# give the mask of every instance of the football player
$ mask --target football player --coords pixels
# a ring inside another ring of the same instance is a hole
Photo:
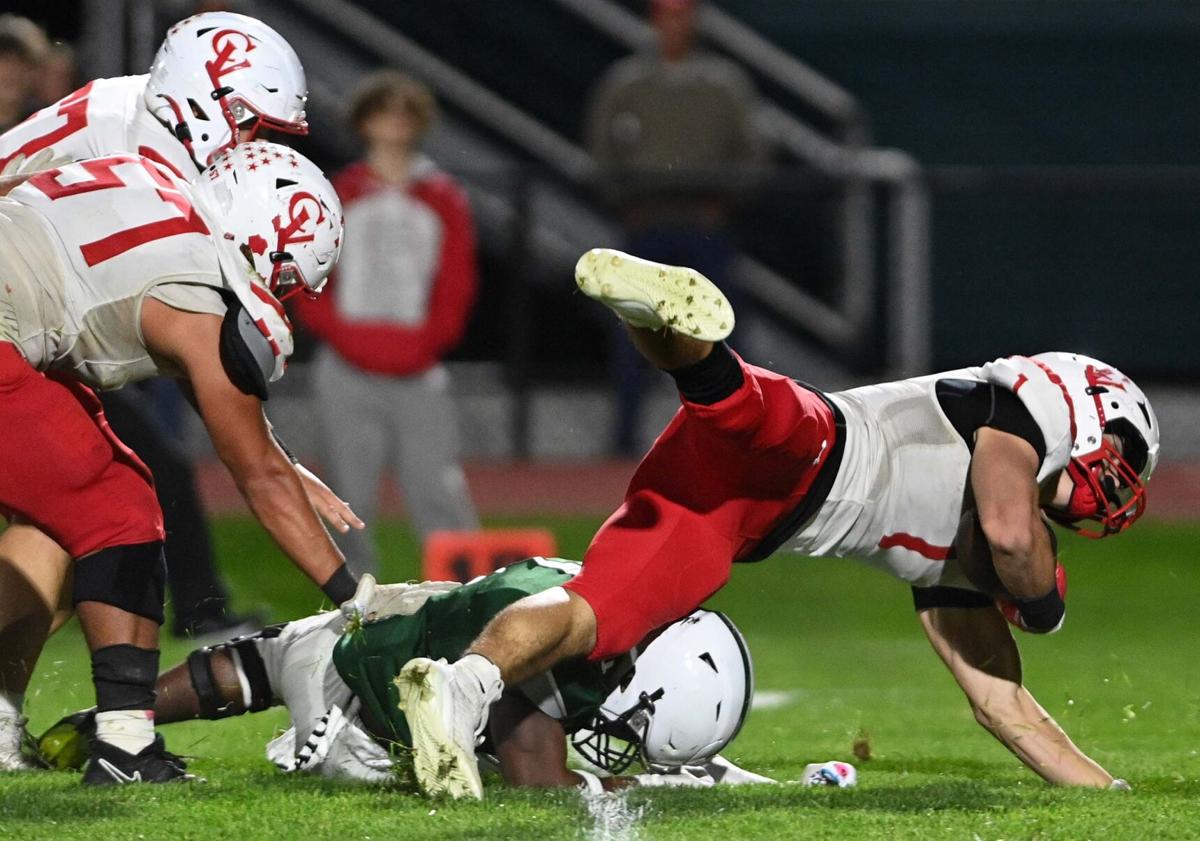
[[[306,78],[299,60],[287,41],[259,20],[236,14],[213,12],[192,16],[171,26],[147,75],[94,80],[0,135],[0,173],[30,172],[62,163],[121,153],[141,154],[164,165],[185,179],[192,179],[215,156],[240,142],[252,140],[264,130],[306,135]],[[296,468],[315,507],[339,532],[364,525],[318,478],[298,464]],[[286,355],[291,346],[291,328],[253,298],[242,303],[259,316],[256,322]],[[176,467],[156,454],[175,449],[168,441],[142,452],[155,473]],[[69,561],[59,549],[57,564],[48,559],[28,560],[30,567],[63,569]],[[153,423],[134,431],[139,437],[161,438],[163,434]],[[3,742],[6,728],[0,720],[0,768],[5,766]],[[21,558],[28,558],[29,545],[23,545]],[[121,397],[111,395],[105,402],[120,402]],[[131,410],[117,414],[122,419],[135,413]],[[188,514],[177,508],[176,517],[184,519]]]
[[[489,618],[518,599],[563,585],[579,572],[578,563],[533,557],[463,585],[448,581],[376,586],[365,574],[353,599],[341,608],[199,650],[158,678],[155,717],[162,724],[198,718],[219,719],[284,704],[292,726],[268,745],[267,756],[285,772],[301,771],[331,778],[385,782],[396,778],[396,761],[413,743],[406,710],[412,707],[412,688],[396,678],[402,666],[413,657],[458,658]],[[601,660],[574,659],[507,689],[495,700],[488,738],[477,752],[482,762],[496,766],[508,784],[537,787],[580,787],[596,792],[628,784],[705,786],[715,783],[770,782],[716,756],[736,736],[750,708],[754,683],[750,654],[737,628],[721,613],[698,609],[622,654]],[[53,767],[78,767],[88,751],[85,735],[94,724],[91,711],[67,717],[38,740]],[[591,764],[613,776],[604,777],[567,766],[567,737]],[[619,777],[637,761],[649,772]]]
[[[174,24],[159,49],[149,75],[95,80],[0,136],[0,173],[34,172],[60,163],[121,153],[139,154],[169,169],[173,175],[186,180],[195,176],[215,156],[265,129],[302,134],[307,132],[304,108],[307,94],[304,72],[291,46],[275,31],[255,19],[228,13],[205,13]],[[0,612],[0,752],[0,770],[29,767],[18,748],[23,734],[22,697],[46,634],[43,625],[50,623],[71,559],[67,551],[32,522],[16,521],[0,538]],[[280,310],[252,291],[249,283],[229,289],[262,338],[246,334],[264,356],[273,356],[275,376],[292,347],[291,327]],[[315,476],[297,463],[294,469],[315,509],[338,530],[363,526],[353,512]],[[52,626],[57,627],[70,612],[60,610]],[[153,257],[138,264],[151,266]]]
[[[605,658],[699,605],[725,584],[734,562],[759,560],[781,549],[809,555],[858,557],[911,584],[919,620],[933,647],[965,693],[977,720],[1038,775],[1053,783],[1096,787],[1125,786],[1076,747],[1022,684],[1021,663],[1005,618],[1026,632],[1050,633],[1062,626],[1065,582],[1045,517],[1098,538],[1132,526],[1145,509],[1145,485],[1159,456],[1159,428],[1146,397],[1131,380],[1097,360],[1065,352],[1006,358],[978,367],[828,394],[742,361],[722,341],[734,327],[734,315],[721,291],[694,270],[656,264],[603,248],[581,257],[576,272],[580,290],[617,312],[641,354],[675,379],[683,405],[633,475],[624,503],[597,533],[584,558],[582,574],[565,584],[519,601],[497,616],[452,667],[420,657],[401,670],[401,681],[425,689],[418,709],[409,712],[423,785],[433,790],[475,773],[471,753],[496,693],[569,657]],[[456,758],[433,765],[433,756]]]
[[[57,607],[68,593],[90,647],[98,707],[96,743],[84,779],[88,783],[170,780],[185,775],[153,731],[153,695],[163,603],[162,519],[149,471],[110,431],[93,389],[113,389],[150,376],[169,375],[183,380],[215,445],[252,511],[289,557],[337,604],[353,595],[356,582],[319,520],[292,463],[271,435],[263,410],[267,384],[282,375],[289,346],[281,345],[285,320],[280,299],[297,292],[318,293],[339,254],[342,232],[341,206],[332,187],[315,165],[285,146],[258,142],[240,144],[216,159],[193,185],[148,156],[120,155],[91,159],[27,176],[0,201],[0,460],[0,510],[30,542],[58,545],[73,561],[69,570],[13,566],[5,598]],[[5,672],[25,679],[46,635],[50,618],[37,613],[25,621],[22,650],[5,652]]]

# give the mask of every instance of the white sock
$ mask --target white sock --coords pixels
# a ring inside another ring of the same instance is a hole
[[[483,655],[471,653],[456,661],[453,666],[458,677],[470,677],[458,683],[461,689],[469,693],[473,700],[479,704],[479,719],[474,726],[475,736],[480,735],[486,725],[491,705],[501,696],[504,686],[498,667]]]
[[[469,653],[454,663],[455,669],[464,671],[470,674],[478,681],[483,696],[489,704],[498,698],[503,689],[504,685],[499,668],[491,660],[484,656],[476,653]]]
[[[96,713],[96,737],[131,754],[136,754],[152,743],[155,737],[153,710],[119,710],[115,711],[100,712]]]

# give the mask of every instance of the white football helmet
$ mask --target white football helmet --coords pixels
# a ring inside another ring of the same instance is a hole
[[[268,380],[272,382],[282,376],[286,360],[292,350],[291,325],[280,302],[300,291],[314,296],[322,289],[339,256],[343,231],[343,215],[340,201],[332,185],[316,165],[289,147],[267,142],[241,143],[215,160],[193,183],[193,193],[198,207],[214,233],[225,281],[268,342],[274,359]]]
[[[1116,369],[1094,358],[1068,352],[1048,352],[1029,358],[1058,378],[1069,399],[1074,435],[1068,473],[1075,486],[1066,510],[1046,508],[1050,517],[1088,537],[1101,537],[1125,530],[1143,514],[1146,507],[1146,485],[1159,459],[1160,437],[1157,419],[1147,397],[1133,381]],[[1080,527],[1079,521],[1096,521],[1103,527],[1100,531]],[[1105,434],[1115,435],[1122,445],[1118,448],[1105,438]]]
[[[668,626],[641,651],[635,652],[633,668],[607,698],[588,727],[573,734],[573,745],[586,760],[616,775],[638,758],[649,768],[669,768],[703,763],[721,751],[737,735],[749,711],[754,689],[752,661],[745,640],[731,620],[722,613],[700,609]]]
[[[303,67],[291,46],[273,29],[252,17],[224,12],[210,12],[189,17],[172,26],[154,58],[144,96],[146,107],[178,137],[200,169],[217,155],[240,142],[253,140],[258,130],[264,127],[287,133],[307,134],[305,111],[307,88]]]

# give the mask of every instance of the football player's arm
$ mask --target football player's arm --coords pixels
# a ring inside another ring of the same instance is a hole
[[[343,558],[319,520],[294,467],[273,438],[260,400],[236,389],[223,369],[218,353],[221,318],[217,315],[183,312],[151,298],[144,299],[141,322],[144,341],[151,353],[170,359],[184,372],[195,398],[196,404],[219,457],[226,465],[253,513],[292,561],[337,603],[348,586],[352,596],[354,583],[344,568]]]
[[[1029,442],[1016,435],[988,427],[978,429],[970,470],[970,482],[980,526],[991,550],[996,573],[1008,594],[1019,601],[1040,599],[1057,590],[1055,581],[1056,559],[1049,535],[1042,520],[1037,479],[1039,464],[1037,453]]]
[[[921,624],[932,646],[949,669],[967,697],[977,721],[1034,772],[1052,784],[1105,788],[1113,785],[1113,777],[1078,748],[1022,684],[1022,671],[1019,653],[1005,620],[997,610],[989,607],[971,608],[930,608],[919,613]]]
[[[29,173],[18,175],[6,175],[0,176],[0,197],[7,196],[9,192],[27,180],[33,173]]]
[[[506,692],[492,709],[489,719],[490,731],[504,780],[510,785],[541,788],[562,787],[578,787],[584,782],[583,778],[567,767],[566,734],[561,724],[515,692]],[[613,788],[626,782],[620,778],[606,778],[601,781],[605,788]]]

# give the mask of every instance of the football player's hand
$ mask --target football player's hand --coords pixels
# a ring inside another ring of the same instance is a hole
[[[778,782],[771,778],[751,772],[738,766],[719,755],[713,757],[709,762],[700,767],[713,779],[716,784],[725,785],[772,784]]]
[[[4,176],[23,175],[27,176],[36,172],[56,167],[69,162],[69,157],[54,158],[54,151],[51,147],[47,147],[30,156],[20,153],[11,157],[0,172]]]
[[[298,462],[295,468],[307,496],[314,508],[327,523],[340,533],[347,533],[351,528],[363,529],[366,525],[353,511],[348,504],[339,497],[318,477]]]
[[[704,788],[713,786],[715,782],[703,766],[683,766],[678,768],[668,769],[658,772],[648,773],[636,775],[632,778],[635,784],[641,787],[687,787]]]
[[[1056,568],[1055,577],[1057,596],[1057,603],[1054,597],[1054,591],[1039,599],[1015,600],[1000,598],[996,599],[996,606],[1011,624],[1023,631],[1033,633],[1055,633],[1061,628],[1065,618],[1065,599],[1067,592],[1067,577],[1065,568],[1059,563]],[[1054,613],[1047,614],[1047,610],[1057,611],[1057,604],[1061,604],[1061,612],[1057,614],[1057,622],[1052,621]],[[1035,612],[1042,621],[1040,625],[1029,620]],[[1050,619],[1042,618],[1048,614]]]

